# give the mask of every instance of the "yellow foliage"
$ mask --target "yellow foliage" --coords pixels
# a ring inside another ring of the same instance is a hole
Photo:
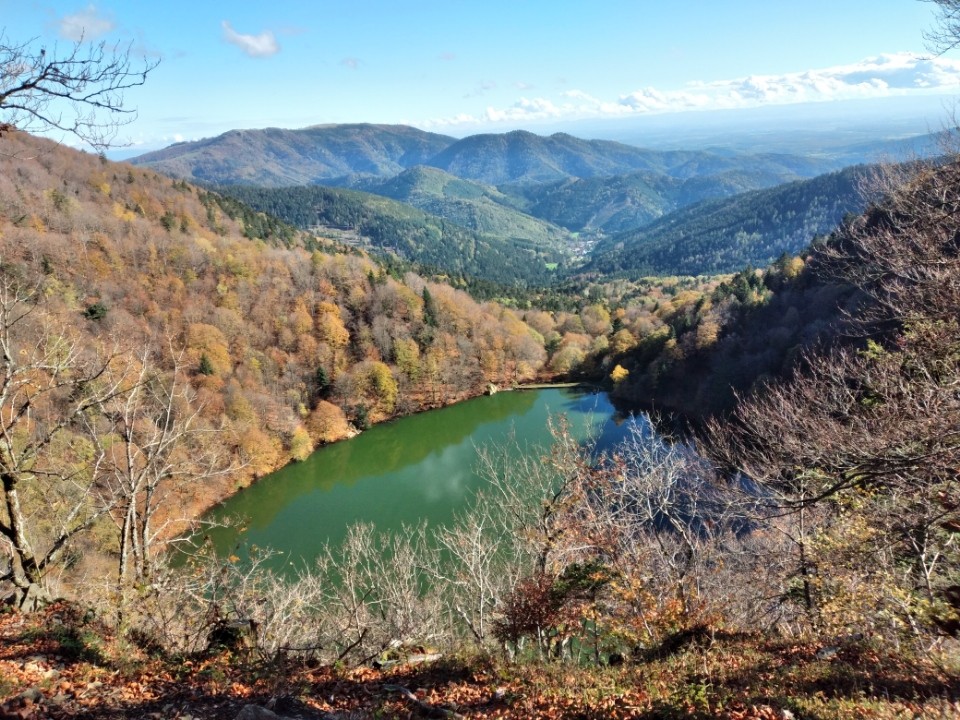
[[[335,348],[343,348],[350,342],[350,336],[341,318],[339,308],[334,304],[327,302],[320,302],[317,307],[316,328],[317,334],[321,341]]]
[[[132,211],[127,209],[119,203],[114,202],[112,209],[112,214],[117,218],[128,223],[133,222],[136,216]]]
[[[199,363],[201,355],[205,355],[213,367],[215,374],[219,376],[227,374],[232,368],[232,360],[228,347],[228,343],[221,330],[212,325],[201,323],[193,323],[188,328],[187,337],[188,347],[191,351],[191,355],[195,358],[195,362]]]
[[[624,328],[615,333],[611,340],[611,351],[615,354],[621,354],[626,352],[633,348],[637,343],[635,336],[628,329]]]
[[[629,371],[623,367],[618,363],[611,372],[610,377],[614,384],[618,384],[624,380],[629,376]]]
[[[420,372],[420,350],[418,345],[413,339],[407,338],[399,338],[394,343],[394,354],[397,367],[412,380],[416,380]]]
[[[277,437],[269,435],[258,428],[254,427],[245,431],[240,438],[239,448],[247,461],[254,476],[259,477],[271,472],[279,467],[281,458],[282,448],[280,441]]]
[[[313,452],[313,442],[307,430],[302,426],[298,426],[293,432],[290,439],[290,456],[293,461],[303,461]]]
[[[347,437],[349,430],[349,424],[344,413],[340,407],[324,400],[319,400],[306,421],[308,431],[312,439],[318,443],[330,443]]]
[[[697,349],[704,349],[715,343],[718,338],[720,327],[716,321],[712,320],[705,320],[698,325],[696,332],[696,345]]]
[[[792,257],[783,263],[782,270],[783,276],[787,279],[792,279],[798,276],[803,269],[805,265],[803,258],[799,257]]]

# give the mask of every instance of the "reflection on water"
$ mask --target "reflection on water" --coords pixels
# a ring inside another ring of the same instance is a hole
[[[568,418],[572,434],[583,441],[595,436],[599,449],[608,449],[627,434],[627,423],[617,416],[605,393],[556,388],[544,390],[500,393],[379,425],[353,439],[319,449],[304,462],[288,466],[238,494],[211,513],[211,518],[239,517],[246,532],[220,528],[208,533],[220,553],[235,551],[243,557],[246,547],[255,546],[279,551],[286,561],[311,561],[326,542],[340,543],[350,525],[359,522],[372,523],[384,531],[426,521],[432,525],[448,523],[469,501],[484,481],[475,472],[477,448],[494,444],[507,445],[512,434],[521,446],[549,444],[548,419],[561,413]]]

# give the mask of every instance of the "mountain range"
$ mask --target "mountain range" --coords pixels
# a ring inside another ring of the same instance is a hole
[[[176,177],[210,183],[279,186],[310,184],[353,184],[358,176],[391,177],[420,164],[435,167],[461,178],[496,185],[516,183],[540,183],[572,178],[607,177],[644,171],[681,179],[707,176],[747,168],[752,172],[771,172],[783,180],[809,177],[839,168],[834,160],[777,154],[754,155],[729,151],[655,151],[607,140],[584,140],[561,132],[546,137],[525,131],[475,135],[460,139],[398,125],[344,124],[316,126],[294,130],[280,129],[234,130],[213,138],[178,144],[134,158],[130,161]]]
[[[878,146],[860,141],[845,152],[822,156],[743,152],[728,148],[709,150],[651,150],[608,140],[585,140],[564,133],[542,136],[523,131],[456,138],[398,125],[351,124],[314,126],[298,130],[236,130],[208,140],[178,144],[131,160],[168,175],[206,183],[300,227],[342,226],[358,232],[371,250],[433,265],[445,271],[505,282],[543,282],[559,264],[576,272],[577,256],[589,271],[623,275],[734,272],[748,262],[762,264],[784,252],[800,250],[817,233],[829,232],[843,214],[860,209],[851,173],[832,175],[856,158],[871,156]],[[302,189],[312,185],[328,186],[323,192]]]

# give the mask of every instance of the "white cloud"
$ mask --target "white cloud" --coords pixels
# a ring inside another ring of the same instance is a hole
[[[223,20],[222,24],[224,40],[237,46],[246,54],[251,57],[269,57],[279,52],[280,47],[273,33],[268,30],[264,31],[257,35],[243,34],[236,32],[227,20]]]
[[[362,62],[359,58],[353,57],[346,57],[340,61],[341,66],[345,67],[351,70],[358,70]]]
[[[111,32],[116,26],[112,20],[99,14],[95,5],[91,4],[84,9],[71,15],[66,15],[58,21],[58,31],[61,37],[72,41],[91,40]]]
[[[723,108],[867,98],[935,91],[947,92],[960,88],[960,61],[942,57],[928,58],[911,53],[877,55],[849,65],[777,75],[757,75],[731,80],[689,83],[684,89],[658,94],[665,110],[680,110],[692,107],[712,107]],[[639,110],[645,109],[644,90],[621,96],[620,102]]]
[[[577,89],[560,92],[555,98],[539,97],[522,97],[506,108],[489,107],[479,116],[464,114],[449,118],[429,120],[421,125],[432,127],[508,122],[515,123],[544,120],[575,119],[719,109],[728,109],[799,103],[952,92],[960,89],[960,60],[938,57],[931,58],[906,52],[880,55],[847,65],[775,75],[758,75],[711,82],[696,81],[674,90],[647,87],[624,93],[615,98],[601,99]]]

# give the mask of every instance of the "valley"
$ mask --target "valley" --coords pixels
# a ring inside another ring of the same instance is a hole
[[[510,28],[494,30],[465,5],[445,5],[443,16],[471,17],[469,38],[412,6],[383,5],[351,34],[335,26],[367,13],[332,5],[324,10],[324,43],[303,23],[317,12],[292,2],[287,25],[247,27],[263,10],[200,4],[155,51],[152,30],[172,27],[151,7],[50,9],[41,37],[11,41],[23,28],[0,29],[0,676],[0,719],[151,717],[230,720],[402,718],[723,718],[737,720],[954,717],[960,707],[960,359],[960,153],[954,132],[921,127],[917,110],[960,83],[960,64],[945,56],[960,38],[953,0],[936,0],[938,55],[891,50],[800,72],[793,51],[827,53],[842,43],[855,58],[874,12],[856,15],[857,31],[818,42],[805,5],[787,36],[755,12],[753,33],[704,6],[668,48],[646,30],[678,10],[617,5],[618,22],[558,5],[532,21],[527,5],[510,7]],[[665,72],[704,43],[697,78]],[[143,116],[126,102],[150,80]],[[643,69],[644,84],[622,85],[626,65]],[[384,18],[411,34],[400,49]],[[488,49],[516,30],[503,58]]]
[[[879,147],[857,144],[836,159],[772,153],[646,150],[610,141],[585,141],[562,133],[544,137],[522,132],[453,139],[399,126],[347,125],[288,131],[246,131],[152,153],[132,160],[176,176],[200,180],[300,228],[348,227],[367,240],[367,248],[454,274],[507,285],[540,285],[582,272],[613,272],[637,279],[645,275],[704,275],[734,272],[748,264],[764,267],[785,252],[798,253],[814,235],[828,233],[844,215],[863,207],[854,176],[869,174],[869,169],[838,171],[855,158],[876,160]],[[398,228],[410,211],[365,197],[363,212],[332,209],[361,201],[349,189],[380,195],[418,209],[435,219],[418,216],[414,223],[435,227],[429,238],[417,238],[418,230]],[[300,175],[256,175],[234,164],[238,156],[259,169],[274,167],[283,158],[283,167]],[[683,247],[692,237],[710,247],[709,253]],[[384,226],[404,241],[387,243],[380,237]],[[230,150],[242,138],[246,146],[242,155]],[[608,247],[627,248],[610,259]],[[759,207],[772,215],[760,220]]]

